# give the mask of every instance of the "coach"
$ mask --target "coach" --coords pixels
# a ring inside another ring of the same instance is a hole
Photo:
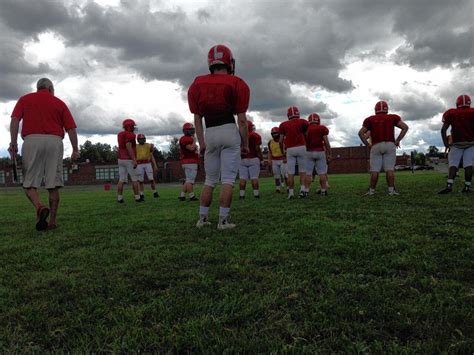
[[[52,81],[46,78],[42,78],[37,83],[37,92],[22,96],[18,101],[11,116],[10,132],[11,138],[9,149],[10,153],[16,154],[18,150],[17,143],[20,121],[23,120],[21,135],[24,141],[22,148],[23,186],[27,196],[35,207],[37,216],[36,230],[56,229],[56,217],[59,204],[59,188],[63,186],[63,144],[64,132],[67,131],[73,150],[71,158],[75,159],[79,158],[78,142],[75,122],[68,108],[64,102],[54,96],[54,87]],[[49,207],[42,205],[37,190],[43,180],[45,186],[49,193]]]

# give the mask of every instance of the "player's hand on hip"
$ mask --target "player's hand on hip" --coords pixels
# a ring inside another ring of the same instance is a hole
[[[400,141],[399,140],[395,140],[395,142],[394,142],[396,147],[399,148],[400,148]]]

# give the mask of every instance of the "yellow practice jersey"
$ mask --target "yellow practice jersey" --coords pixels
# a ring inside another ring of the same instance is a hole
[[[282,159],[284,159],[284,156],[281,150],[281,148],[279,142],[272,139],[273,140],[270,140],[268,145],[272,158],[273,159],[277,160]]]
[[[152,156],[153,145],[149,143],[145,143],[143,144],[137,144],[136,147],[136,155],[137,161],[150,161]]]

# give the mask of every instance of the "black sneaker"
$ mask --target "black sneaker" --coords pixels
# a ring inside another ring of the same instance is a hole
[[[189,201],[198,201],[199,199],[195,196],[194,196],[190,198]]]
[[[145,199],[144,195],[140,195],[140,201],[143,202],[145,201]]]
[[[122,200],[117,200],[117,203],[123,204],[124,203],[124,199],[120,199]]]
[[[448,187],[444,188],[445,189],[439,191],[438,194],[447,194],[452,192],[452,187]]]
[[[327,190],[325,191],[321,191],[318,193],[322,196],[327,196],[328,194]]]
[[[244,200],[245,198],[245,196],[239,196],[239,200]]]
[[[158,198],[159,196],[158,192],[154,192],[153,195],[154,198]]]
[[[260,195],[254,195],[254,198],[259,199],[260,199]]]
[[[181,201],[185,201],[185,197],[184,196],[180,196],[177,198]]]
[[[470,186],[466,185],[464,185],[464,188],[460,191],[463,193],[470,193],[471,191],[471,190]]]
[[[146,201],[144,199],[140,198],[138,199],[136,199],[135,202],[140,203]]]

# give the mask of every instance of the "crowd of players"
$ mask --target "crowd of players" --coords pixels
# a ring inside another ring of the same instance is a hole
[[[204,159],[205,179],[200,198],[199,215],[196,227],[201,228],[210,225],[209,212],[213,197],[213,191],[217,184],[221,183],[217,229],[221,230],[235,228],[235,224],[230,221],[233,185],[239,174],[240,199],[244,199],[247,181],[251,182],[254,198],[260,198],[259,177],[263,156],[261,147],[262,139],[246,116],[250,98],[250,90],[245,81],[235,75],[235,61],[229,48],[216,44],[208,53],[209,74],[196,77],[188,91],[188,102],[190,110],[194,117],[194,123],[188,122],[183,125],[183,135],[179,141],[182,167],[186,177],[178,199],[185,202],[187,193],[190,201],[198,200],[193,190],[200,160]],[[66,105],[54,96],[54,88],[50,79],[42,78],[38,83],[36,92],[21,97],[14,109],[10,126],[11,138],[9,150],[13,158],[16,153],[19,124],[22,119],[24,189],[28,197],[35,207],[37,216],[36,230],[56,229],[56,215],[59,203],[59,188],[63,186],[62,169],[62,159],[64,130],[68,133],[73,149],[72,158],[77,159],[79,155],[75,122]],[[299,198],[306,198],[309,193],[314,167],[320,179],[320,186],[317,191],[321,195],[328,195],[328,161],[332,160],[328,128],[322,124],[318,113],[310,113],[307,119],[301,118],[297,106],[288,107],[287,120],[270,130],[272,138],[268,143],[268,161],[272,167],[277,193],[286,183],[288,200],[294,198],[296,166],[300,177]],[[375,114],[365,119],[358,133],[362,142],[370,148],[370,182],[366,195],[374,195],[380,171],[385,171],[389,196],[397,195],[394,172],[397,148],[408,131],[408,125],[397,115],[388,113],[388,104],[381,100],[375,106]],[[456,101],[456,108],[444,112],[441,133],[444,144],[448,149],[449,174],[446,187],[438,193],[445,194],[453,191],[454,179],[461,161],[465,171],[464,194],[471,191],[472,172],[474,159],[474,113],[469,96],[461,94]],[[123,130],[118,135],[118,155],[119,175],[117,202],[124,203],[123,188],[130,175],[136,202],[143,202],[145,173],[151,184],[154,198],[159,197],[154,178],[158,167],[153,156],[153,144],[146,143],[144,134],[134,135],[136,124],[131,118],[123,122]],[[43,179],[49,192],[49,207],[41,203],[37,190]],[[450,127],[452,140],[448,141],[447,132]],[[401,130],[395,139],[395,127]]]

